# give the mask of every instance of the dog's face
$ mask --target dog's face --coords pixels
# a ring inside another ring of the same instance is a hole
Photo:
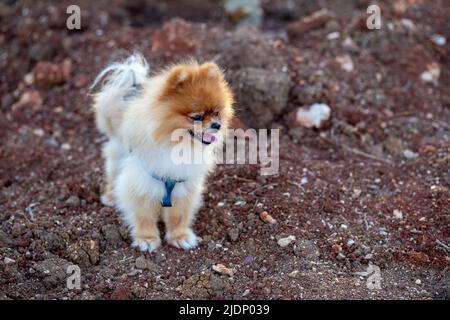
[[[158,127],[155,132],[155,141],[162,142],[173,141],[172,135],[176,130],[196,142],[206,145],[212,144],[219,140],[233,114],[233,98],[231,90],[225,80],[221,71],[215,63],[205,63],[201,65],[193,63],[174,67],[168,71],[162,91],[158,99],[161,104],[158,113]]]

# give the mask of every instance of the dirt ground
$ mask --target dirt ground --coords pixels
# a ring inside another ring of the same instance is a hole
[[[261,28],[235,28],[227,21],[219,1],[114,1],[77,1],[82,11],[82,31],[70,31],[65,28],[67,1],[1,1],[0,6],[0,187],[0,299],[439,299],[450,298],[449,256],[450,230],[450,2],[411,0],[380,1],[383,27],[378,31],[365,28],[367,1],[320,1],[332,14],[325,22],[305,26],[303,19],[321,8],[309,1],[263,1],[265,18]],[[199,248],[187,252],[164,245],[154,253],[142,253],[130,247],[130,238],[116,210],[104,206],[98,201],[102,185],[101,143],[106,140],[95,128],[88,88],[97,73],[109,62],[136,49],[142,51],[155,70],[186,55],[217,60],[227,71],[227,77],[238,92],[238,117],[246,126],[280,128],[280,173],[262,177],[258,165],[220,165],[211,177],[194,229],[202,239]],[[296,108],[321,102],[331,106],[331,119],[318,129],[304,128],[295,121]],[[381,290],[368,289],[365,276],[360,275],[371,263],[381,269]],[[81,267],[81,289],[66,288],[67,266],[73,264]],[[220,274],[211,268],[219,263],[235,271],[233,275]],[[260,218],[264,210],[278,222],[270,225]],[[250,107],[269,100],[270,112]],[[295,240],[282,248],[278,240],[290,237]],[[266,71],[267,77],[253,77]],[[282,91],[286,100],[279,100]]]

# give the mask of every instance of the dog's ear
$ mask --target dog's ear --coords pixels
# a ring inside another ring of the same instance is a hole
[[[218,66],[218,65],[212,62],[208,62],[201,65],[201,69],[205,76],[215,79],[221,79],[223,78],[223,74],[221,70]]]
[[[181,87],[186,83],[190,82],[192,79],[192,73],[189,67],[183,66],[176,66],[170,71],[166,84],[168,89],[175,90]]]

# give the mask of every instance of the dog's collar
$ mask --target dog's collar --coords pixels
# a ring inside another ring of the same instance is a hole
[[[164,207],[172,207],[172,202],[171,198],[172,192],[176,184],[184,182],[186,180],[177,180],[164,177],[160,177],[154,174],[150,174],[154,179],[159,181],[163,183],[165,188],[165,194],[162,199],[160,204]]]

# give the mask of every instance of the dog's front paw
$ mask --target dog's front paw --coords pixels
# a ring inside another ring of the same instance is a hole
[[[132,244],[132,247],[136,247],[140,249],[141,251],[146,252],[152,252],[157,249],[160,245],[161,244],[161,240],[157,237],[153,237],[149,238],[135,238]]]
[[[168,232],[166,235],[166,240],[169,244],[178,248],[181,248],[185,250],[189,250],[194,248],[196,247],[198,243],[198,239],[194,232],[190,229],[188,228],[183,230],[174,232]]]

